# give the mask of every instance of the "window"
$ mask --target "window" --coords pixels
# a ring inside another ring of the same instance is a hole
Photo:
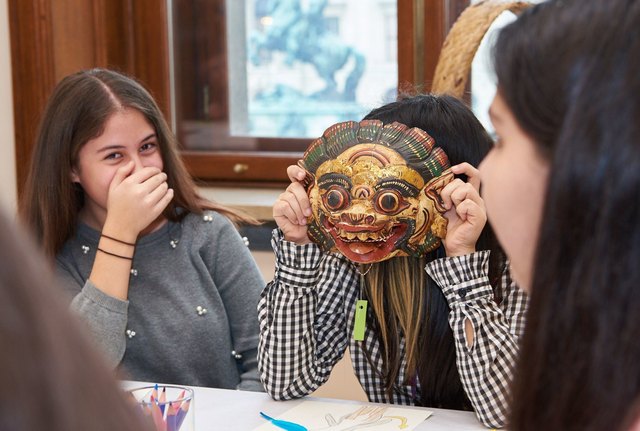
[[[231,26],[243,20],[248,23],[243,34],[228,31],[229,46],[247,48],[228,50],[230,73],[229,85],[231,105],[229,122],[231,137],[243,136],[310,139],[319,136],[330,124],[360,118],[388,94],[395,94],[397,86],[397,57],[386,61],[379,47],[384,45],[384,34],[376,29],[383,27],[383,16],[379,10],[367,10],[367,2],[347,2],[332,0],[312,0],[305,2],[298,0],[246,0],[241,2],[227,1],[227,23]],[[241,9],[244,3],[244,13],[232,13],[232,9]],[[394,8],[396,0],[387,0]],[[307,147],[301,142],[298,151]],[[366,21],[360,18],[367,14]],[[234,38],[247,43],[238,43]]]

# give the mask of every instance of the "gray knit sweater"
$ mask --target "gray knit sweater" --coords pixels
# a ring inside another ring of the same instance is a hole
[[[226,217],[214,212],[207,212],[203,215],[188,214],[180,223],[169,222],[159,230],[137,240],[130,278],[128,301],[119,300],[100,291],[88,279],[93,263],[100,233],[84,224],[79,224],[76,236],[67,241],[57,258],[57,266],[65,287],[72,296],[71,307],[87,322],[92,335],[111,363],[122,368],[127,378],[143,381],[250,390],[263,390],[258,377],[256,358],[258,337],[257,304],[264,281],[247,247],[235,228]]]

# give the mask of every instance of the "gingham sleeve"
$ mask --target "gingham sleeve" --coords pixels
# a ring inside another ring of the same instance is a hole
[[[276,400],[297,398],[311,393],[327,380],[334,365],[343,356],[348,344],[344,307],[344,285],[355,281],[349,270],[348,263],[339,257],[322,253],[315,244],[299,246],[283,239],[280,232],[276,229],[272,239],[272,245],[276,254],[276,265],[274,279],[265,287],[258,305],[258,315],[260,326],[260,336],[258,358],[261,379],[267,392]]]
[[[484,425],[499,428],[505,425],[507,406],[507,391],[512,378],[512,371],[518,352],[518,338],[522,335],[527,299],[526,294],[514,284],[508,269],[502,276],[503,302],[499,305],[494,301],[492,289],[488,277],[489,251],[482,251],[468,255],[438,259],[429,263],[425,269],[441,288],[451,308],[449,320],[455,338],[457,367],[466,393],[474,407],[477,417]],[[472,323],[474,337],[472,346],[467,346],[465,334],[465,323],[467,319]]]

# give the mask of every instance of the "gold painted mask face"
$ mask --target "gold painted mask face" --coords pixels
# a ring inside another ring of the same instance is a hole
[[[442,207],[439,195],[440,190],[453,179],[446,154],[438,147],[434,147],[434,141],[426,132],[397,123],[386,125],[376,119],[367,121],[338,123],[326,130],[322,137],[313,142],[299,163],[308,173],[304,183],[313,209],[309,222],[309,237],[325,251],[338,251],[352,261],[358,263],[370,263],[382,261],[395,256],[421,256],[439,246],[446,233],[446,220],[441,214],[446,210]]]

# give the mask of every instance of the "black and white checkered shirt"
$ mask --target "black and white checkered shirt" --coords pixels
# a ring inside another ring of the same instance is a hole
[[[322,253],[315,244],[300,246],[284,240],[276,228],[272,242],[277,259],[274,280],[264,288],[259,304],[260,337],[258,358],[261,378],[268,393],[277,400],[297,398],[311,393],[327,380],[333,367],[349,347],[355,372],[370,401],[406,405],[414,404],[411,386],[403,372],[399,373],[392,401],[387,398],[379,371],[382,367],[382,353],[376,333],[366,328],[364,343],[377,370],[372,367],[359,344],[352,339],[355,305],[359,295],[359,276],[352,265],[342,256]],[[425,269],[441,288],[451,308],[449,320],[455,337],[457,364],[462,383],[480,421],[487,426],[500,427],[504,425],[506,409],[506,394],[518,349],[517,341],[523,330],[527,299],[525,293],[514,285],[507,270],[502,278],[504,299],[499,306],[495,303],[487,275],[489,251],[483,251],[465,256],[441,258],[429,263]],[[474,330],[474,341],[472,347],[467,347],[464,328],[464,320],[469,318]]]

